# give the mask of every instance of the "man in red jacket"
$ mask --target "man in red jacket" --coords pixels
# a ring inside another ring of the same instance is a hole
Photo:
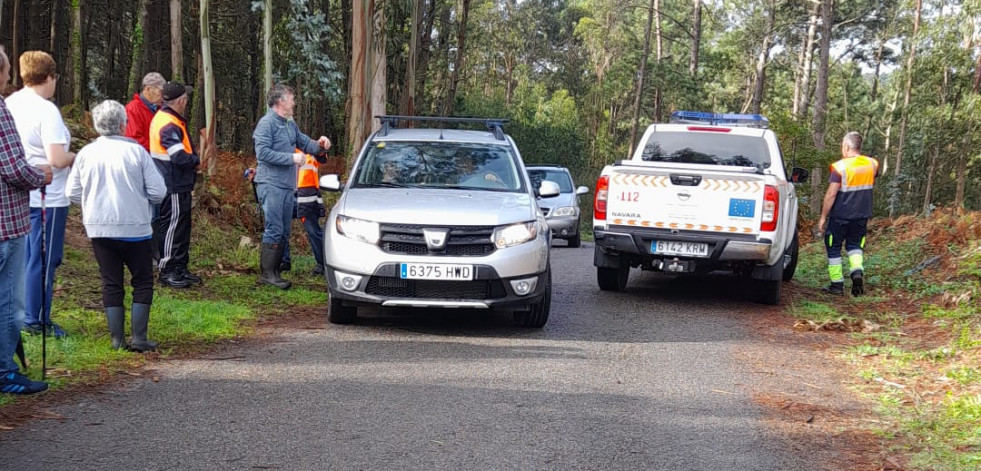
[[[125,135],[135,140],[149,152],[149,134],[150,124],[154,115],[162,102],[162,89],[166,82],[162,75],[156,72],[150,72],[142,79],[142,91],[138,94],[134,94],[133,99],[126,105],[127,123],[125,131]]]

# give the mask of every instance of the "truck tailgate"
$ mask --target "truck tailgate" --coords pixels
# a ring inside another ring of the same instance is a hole
[[[654,168],[638,166],[614,166],[609,180],[608,221],[611,225],[632,226],[724,233],[759,234],[765,187],[763,176],[736,171],[710,171],[679,168]]]

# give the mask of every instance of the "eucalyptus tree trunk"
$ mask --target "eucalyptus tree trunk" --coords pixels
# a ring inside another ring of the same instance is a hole
[[[455,99],[461,72],[465,65],[465,57],[467,32],[469,12],[471,0],[461,0],[460,6],[456,57],[454,63],[450,81],[449,88],[444,107],[444,116],[450,116],[455,108]]]
[[[821,10],[822,22],[822,34],[820,46],[820,55],[812,123],[812,136],[816,150],[824,151],[825,147],[827,102],[830,50],[832,27],[834,19],[833,0],[822,0]],[[822,200],[820,195],[821,170],[822,166],[820,162],[816,164],[811,173],[812,189],[811,208],[814,213],[819,214],[821,210]]]
[[[908,121],[908,109],[910,104],[916,52],[916,41],[919,30],[921,16],[922,0],[916,0],[914,23],[912,35],[909,38],[910,45],[906,68],[906,80],[902,113],[901,117],[899,137],[895,162],[894,174],[898,176],[901,172],[903,149],[904,151],[906,133]]]
[[[689,73],[689,76],[693,78],[696,77],[699,60],[701,33],[701,13],[702,7],[701,0],[694,0],[693,9],[693,17],[692,40],[690,48]]]
[[[213,176],[218,162],[213,158],[216,153],[215,130],[215,117],[214,113],[215,101],[215,83],[213,69],[210,36],[210,0],[200,0],[200,25],[202,68],[199,72],[203,77],[204,91],[205,127],[202,133],[202,141],[207,142],[207,146],[202,145],[203,157],[206,161],[207,176]]]
[[[651,47],[651,36],[657,0],[651,0],[648,9],[648,20],[645,25],[644,46],[639,69],[637,73],[637,86],[635,92],[633,116],[629,142],[627,159],[629,159],[633,152],[633,146],[637,145],[637,134],[642,105],[642,99],[647,72],[647,65]]]
[[[763,41],[757,61],[755,75],[756,77],[753,98],[752,109],[754,114],[760,114],[764,94],[767,64],[772,43],[774,25],[776,12],[776,6],[774,2],[770,2],[769,13],[767,17]]]
[[[148,15],[146,5],[147,0],[138,0],[136,12],[137,16],[137,21],[131,36],[132,46],[132,58],[129,76],[129,87],[127,97],[139,92],[141,85],[141,78],[143,74],[143,66],[145,62],[146,48],[146,43],[145,38]]]
[[[72,0],[71,9],[72,24],[71,37],[71,50],[73,82],[73,103],[77,113],[85,108],[83,103],[84,77],[84,68],[82,46],[82,23],[81,10],[82,0]],[[12,63],[16,64],[17,60],[11,60]]]
[[[960,151],[955,175],[956,187],[954,204],[956,208],[963,208],[964,204],[967,173],[967,166],[971,151],[970,142],[972,136],[977,135],[978,130],[976,114],[971,117],[970,131],[963,138],[963,144]],[[972,94],[976,95],[981,94],[981,41],[977,46],[978,51]]]
[[[272,88],[272,70],[273,66],[272,57],[272,46],[271,42],[272,32],[272,20],[273,0],[264,0],[263,23],[263,80],[262,103],[260,103],[260,109],[264,110],[266,108],[265,103],[266,94]]]
[[[58,24],[58,16],[59,6],[58,2],[52,2],[50,9],[51,18],[50,23],[49,45],[48,50],[52,55],[56,57],[56,61],[58,60],[56,54]]]
[[[182,21],[181,0],[170,0],[170,22],[171,44],[171,62],[172,66],[171,77],[171,81],[176,82],[183,82],[183,61],[182,38]]]
[[[813,53],[816,30],[821,3],[815,2],[809,18],[807,35],[799,56],[797,72],[797,78],[795,82],[794,97],[792,107],[792,115],[795,120],[806,115],[810,96],[810,78],[813,60]]]
[[[370,92],[369,111],[367,125],[363,133],[366,139],[370,133],[380,129],[380,123],[373,117],[387,114],[386,106],[387,102],[387,59],[386,50],[387,40],[386,21],[384,13],[387,0],[371,0],[369,9],[370,31],[370,45],[369,56],[370,84],[368,85]]]
[[[21,0],[14,0],[12,22],[12,47],[9,56],[11,64],[11,75],[10,73],[11,83],[15,86],[19,86],[20,81],[19,66],[19,58],[20,52],[19,48],[20,24],[20,6]]]
[[[348,82],[349,86],[348,99],[348,162],[352,163],[364,140],[364,131],[366,124],[368,110],[366,92],[367,77],[366,76],[367,40],[369,21],[368,0],[352,0],[351,5],[351,67]]]
[[[655,39],[655,46],[657,70],[660,72],[660,68],[663,57],[663,41],[661,21],[661,0],[654,0],[654,17]],[[662,122],[662,84],[660,78],[657,78],[654,93],[654,122]]]
[[[416,70],[418,65],[422,12],[424,0],[413,0],[410,43],[404,83],[404,97],[401,108],[401,114],[411,116],[415,115],[416,87]]]

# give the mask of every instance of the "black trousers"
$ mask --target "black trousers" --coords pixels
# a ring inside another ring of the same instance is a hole
[[[112,307],[123,306],[124,296],[124,266],[129,269],[131,276],[131,284],[133,288],[133,303],[152,304],[153,294],[153,273],[152,258],[153,248],[151,239],[135,242],[128,242],[106,238],[93,238],[91,240],[95,256],[100,269],[102,285],[103,307]]]
[[[153,225],[154,239],[159,241],[159,271],[161,275],[171,273],[180,268],[186,269],[188,265],[191,228],[191,192],[169,193],[160,205],[159,214]]]

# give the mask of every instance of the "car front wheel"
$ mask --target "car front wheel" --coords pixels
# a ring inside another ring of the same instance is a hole
[[[522,327],[540,328],[545,326],[549,318],[552,288],[551,277],[551,271],[549,267],[546,277],[545,293],[539,301],[530,306],[530,309],[526,311],[515,311],[513,315],[515,323]]]
[[[357,315],[357,307],[349,306],[344,306],[342,300],[333,296],[330,296],[327,316],[328,322],[335,324],[349,324],[355,322]]]

